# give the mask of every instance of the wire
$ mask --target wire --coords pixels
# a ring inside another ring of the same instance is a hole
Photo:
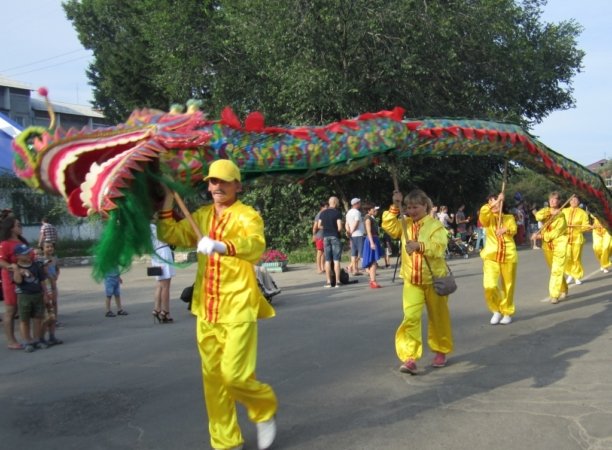
[[[39,68],[21,72],[9,75],[12,77],[19,76],[21,75],[39,71],[62,65],[75,61],[90,57],[90,55],[85,55],[80,57],[68,60],[55,64],[46,66]]]
[[[83,49],[79,49],[53,56],[40,60],[39,60],[29,63],[4,69],[0,69],[0,72],[6,72],[25,67],[38,64],[44,62],[58,58],[64,56],[83,51]]]

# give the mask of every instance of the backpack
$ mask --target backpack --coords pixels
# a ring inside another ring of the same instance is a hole
[[[340,284],[346,285],[351,283],[348,272],[343,268],[341,268],[340,273]],[[336,281],[335,272],[332,269],[330,277],[331,285],[334,286],[336,285]],[[354,280],[355,283],[358,280]]]

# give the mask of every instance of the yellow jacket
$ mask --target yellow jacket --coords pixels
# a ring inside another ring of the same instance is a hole
[[[501,263],[508,262],[510,263],[518,261],[516,246],[514,240],[514,236],[517,231],[517,225],[514,216],[510,214],[502,214],[502,226],[508,230],[501,236],[496,236],[498,214],[493,212],[488,204],[484,204],[479,211],[479,220],[485,230],[486,238],[484,247],[480,254],[482,259],[495,261]]]
[[[191,311],[203,320],[214,323],[233,323],[252,322],[259,318],[271,317],[275,315],[274,310],[265,299],[258,286],[254,267],[264,250],[266,245],[263,231],[263,221],[258,213],[251,207],[237,201],[225,210],[220,218],[216,218],[213,204],[204,206],[193,213],[193,218],[203,235],[225,243],[228,252],[224,255],[214,253],[210,256],[198,253],[198,267],[194,289]],[[188,221],[184,219],[178,222],[171,218],[158,221],[158,238],[171,245],[186,247],[197,247],[197,237]]]
[[[550,242],[562,238],[562,240],[567,240],[567,225],[564,213],[558,213],[554,219],[545,227],[540,232],[544,242]],[[552,212],[550,207],[545,207],[536,212],[535,215],[536,221],[545,222],[552,216]]]
[[[404,220],[409,240],[418,240],[421,248],[410,255],[405,251],[405,238],[402,231],[402,224],[398,216],[399,210],[393,206],[382,214],[382,228],[394,239],[401,239],[401,276],[405,281],[415,285],[433,284],[431,274],[422,255],[427,256],[428,263],[437,278],[448,274],[444,257],[448,241],[448,235],[441,222],[427,215],[415,223],[411,218],[405,218]]]
[[[590,229],[588,214],[582,209],[578,207],[567,207],[562,210],[565,216],[568,229],[568,244],[583,244],[585,240],[583,233]]]

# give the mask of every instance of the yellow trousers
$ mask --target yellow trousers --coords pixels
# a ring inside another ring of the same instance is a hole
[[[500,263],[495,261],[485,259],[483,262],[483,279],[484,295],[487,306],[492,313],[498,312],[504,315],[512,316],[515,312],[514,298],[515,284],[516,280],[517,262]]]
[[[610,261],[611,249],[611,239],[610,234],[606,233],[602,236],[594,232],[593,235],[593,250],[596,257],[600,265],[600,269],[609,269],[612,265]]]
[[[581,258],[584,243],[574,243],[567,245],[567,250],[565,266],[565,273],[571,276],[575,279],[581,280],[584,276],[584,270]]]
[[[277,409],[277,399],[271,387],[256,380],[255,375],[257,352],[257,322],[235,323],[211,323],[197,318],[197,342],[201,357],[203,378],[204,396],[208,415],[211,446],[216,449],[230,448],[240,446],[244,441],[238,423],[236,411],[236,401],[244,405],[251,421],[256,423],[268,420],[273,417]]]
[[[423,350],[422,339],[422,326],[421,321],[423,306],[427,307],[428,323],[428,345],[433,352],[450,353],[453,349],[453,341],[449,309],[447,296],[439,296],[435,291],[432,285],[415,285],[405,282],[403,289],[403,309],[404,317],[402,322],[397,330],[395,339],[396,351],[399,358],[403,363],[410,358],[417,360],[421,358]]]
[[[544,255],[546,261],[551,270],[549,285],[549,294],[551,298],[559,298],[561,294],[567,294],[568,290],[568,286],[564,276],[566,256],[566,250],[565,245],[556,245],[552,242],[543,242],[542,247]]]

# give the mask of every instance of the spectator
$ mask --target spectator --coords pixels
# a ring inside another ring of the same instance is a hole
[[[122,305],[120,287],[122,280],[119,270],[115,269],[107,273],[104,278],[104,283],[106,299],[106,317],[116,317],[116,315],[125,316],[129,314],[122,308]],[[113,313],[111,306],[111,300],[114,295],[114,297],[117,310],[117,314]]]
[[[23,350],[23,345],[19,343],[15,337],[14,329],[15,317],[17,310],[17,297],[12,275],[12,271],[17,260],[14,251],[16,246],[28,243],[23,237],[21,223],[9,210],[5,210],[0,217],[0,264],[2,280],[2,288],[5,306],[3,322],[5,335],[7,340],[7,348],[13,350]]]
[[[172,277],[176,274],[174,266],[174,259],[172,250],[168,244],[158,239],[157,234],[157,228],[155,223],[150,223],[152,244],[154,251],[152,258],[152,265],[162,269],[161,275],[156,276],[157,283],[154,295],[154,307],[152,313],[154,321],[157,320],[158,323],[172,323],[173,319],[170,315],[170,290]]]
[[[34,251],[25,244],[19,244],[14,249],[16,262],[11,266],[15,288],[17,294],[21,336],[25,344],[24,350],[29,353],[37,349],[48,349],[48,344],[44,341],[42,333],[42,321],[45,311],[43,283],[46,278],[42,264],[33,261]]]
[[[347,235],[350,239],[351,245],[351,257],[350,264],[348,268],[349,273],[353,273],[355,275],[360,275],[359,268],[359,260],[362,256],[363,244],[364,243],[365,229],[363,218],[361,212],[361,201],[358,197],[351,200],[351,208],[346,215],[346,223],[345,223]]]
[[[442,224],[445,229],[450,230],[451,228],[451,218],[448,213],[448,207],[444,205],[443,205],[441,206],[440,207],[440,211],[438,214],[438,219]]]
[[[376,217],[379,207],[372,205],[366,205],[365,209],[367,212],[364,222],[367,235],[364,240],[362,256],[363,254],[363,268],[368,270],[370,281],[370,288],[381,288],[381,285],[376,282],[376,273],[378,265],[378,261],[383,253],[380,243],[379,236],[379,229]]]
[[[49,218],[46,216],[42,218],[42,224],[40,229],[38,245],[39,248],[43,248],[43,242],[50,242],[57,245],[58,235],[56,227],[49,222]]]
[[[340,233],[342,229],[342,217],[340,212],[337,208],[339,204],[338,198],[333,196],[328,199],[328,208],[321,212],[318,225],[323,231],[326,280],[325,288],[339,287],[340,283],[340,264],[341,252]],[[331,271],[334,271],[336,283],[332,287],[331,278]]]
[[[462,241],[466,241],[468,236],[467,231],[467,225],[471,219],[471,217],[466,217],[464,211],[466,206],[462,204],[458,209],[455,215],[456,232],[457,236],[461,238]]]
[[[322,202],[320,205],[320,210],[316,215],[314,219],[312,230],[312,239],[315,246],[316,252],[316,267],[319,274],[325,273],[325,260],[324,256],[323,233],[323,229],[319,227],[319,220],[321,212],[327,208],[327,202]]]
[[[60,274],[60,270],[55,252],[55,243],[46,240],[43,245],[42,255],[48,290],[46,306],[49,313],[49,320],[44,324],[43,333],[43,338],[46,329],[50,338],[46,340],[49,345],[56,345],[64,343],[55,336],[58,316],[58,292],[57,281]]]

